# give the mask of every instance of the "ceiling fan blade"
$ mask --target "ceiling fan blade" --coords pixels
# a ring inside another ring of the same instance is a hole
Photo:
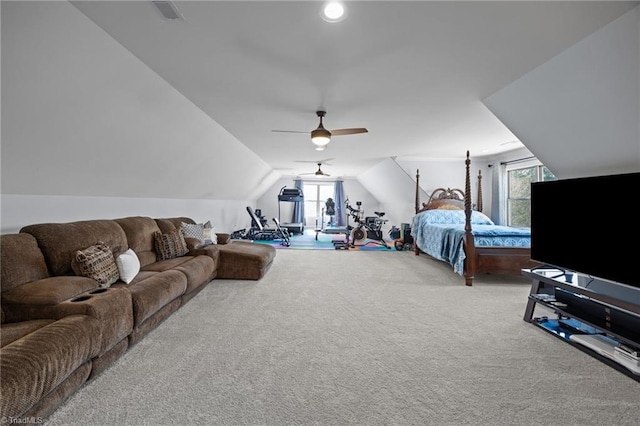
[[[311,132],[307,131],[300,131],[282,130],[272,130],[272,132],[276,132],[293,133],[297,133],[308,134]]]
[[[332,136],[348,135],[353,134],[357,134],[366,133],[369,131],[365,128],[350,128],[346,129],[342,129],[330,130]]]
[[[320,163],[323,165],[329,165],[329,166],[333,165],[327,162],[333,160],[333,158],[328,158],[330,159],[320,160],[296,160],[296,162],[305,163],[312,163],[316,164]]]

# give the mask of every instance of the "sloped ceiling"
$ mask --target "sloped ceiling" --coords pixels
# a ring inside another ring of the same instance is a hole
[[[74,5],[104,30],[276,170],[293,175],[316,170],[313,164],[298,162],[332,158],[326,171],[334,176],[357,176],[389,156],[417,156],[429,158],[462,158],[468,149],[473,156],[488,155],[520,147],[515,136],[483,105],[482,100],[631,9],[638,2],[586,1],[494,1],[347,1],[348,18],[332,25],[319,18],[322,1],[174,1],[185,20],[165,23],[150,2],[74,1]],[[367,127],[369,134],[335,137],[325,152],[315,152],[307,134],[272,133],[274,129],[309,131],[317,127],[316,109],[327,109],[326,128]]]
[[[640,172],[640,6],[577,43],[558,56],[530,72],[485,100],[486,105],[524,142],[529,144],[531,152],[559,178],[567,178],[636,172]]]
[[[255,199],[283,173],[292,175],[316,170],[313,164],[298,162],[332,158],[326,171],[334,176],[357,176],[389,157],[460,158],[468,148],[476,155],[510,149],[516,137],[482,104],[482,100],[631,9],[638,2],[349,2],[349,17],[337,26],[328,24],[317,17],[320,2],[218,1],[175,2],[187,20],[176,24],[162,21],[150,1],[28,2],[2,2],[2,194],[66,195],[204,199]],[[314,151],[306,135],[272,133],[272,129],[310,130],[318,124],[314,111],[320,107],[327,108],[327,128],[368,127],[369,134],[335,138],[325,152]]]
[[[71,5],[66,2],[2,2],[2,194],[142,197],[159,198],[236,200],[254,199],[278,177],[268,164]]]

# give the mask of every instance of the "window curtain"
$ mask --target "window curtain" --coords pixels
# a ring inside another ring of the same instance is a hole
[[[335,224],[337,227],[346,226],[345,203],[344,190],[343,185],[343,181],[340,180],[335,182],[334,187],[335,216],[334,217]]]
[[[294,203],[292,218],[292,223],[297,223],[304,224],[305,218],[304,205],[304,201],[298,201]],[[301,179],[294,180],[294,187],[300,190],[300,193],[303,193],[303,183]]]
[[[497,224],[505,224],[507,216],[507,195],[508,191],[507,184],[507,167],[503,164],[494,165],[494,172],[492,176],[492,188],[491,219]]]

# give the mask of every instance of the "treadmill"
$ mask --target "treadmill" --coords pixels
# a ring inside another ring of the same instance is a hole
[[[304,231],[304,223],[299,223],[283,222],[281,217],[281,213],[280,204],[283,202],[303,202],[304,200],[303,194],[301,189],[295,188],[287,188],[285,187],[281,188],[280,192],[278,196],[278,220],[281,227],[285,229],[291,234],[302,234]]]

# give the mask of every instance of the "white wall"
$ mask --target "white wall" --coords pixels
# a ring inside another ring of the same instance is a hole
[[[415,174],[419,169],[420,179],[420,203],[425,202],[436,188],[456,188],[465,191],[465,158],[442,160],[397,157],[396,162],[407,174],[411,175],[415,186]],[[482,190],[483,212],[491,217],[492,195],[492,183],[493,169],[489,167],[490,161],[484,158],[471,158],[470,171],[471,194],[473,203],[477,205],[478,181],[478,172],[482,172]],[[412,188],[411,208],[414,209],[415,187]]]
[[[629,12],[576,44],[544,64],[487,98],[484,103],[525,145],[533,154],[559,178],[566,178],[635,172],[640,170],[640,5]]]
[[[200,223],[210,220],[216,231],[229,233],[249,226],[250,221],[245,209],[247,205],[253,205],[254,201],[244,200],[198,200],[113,197],[54,196],[2,195],[1,234],[18,232],[24,226],[37,223],[55,223],[99,219],[113,219],[131,216],[147,216],[155,218],[176,217],[189,217]]]
[[[186,202],[195,214],[212,205],[216,215],[234,217],[237,203],[243,205],[256,198],[279,177],[268,165],[69,3],[68,2],[2,2],[2,149],[1,153],[2,193],[2,230],[14,229],[28,218],[34,222],[73,220],[77,217],[122,217],[132,211],[128,206],[135,198],[136,212],[144,215],[181,211]],[[223,226],[234,226],[235,219],[229,219]],[[102,206],[106,210],[96,210],[94,206]]]
[[[414,205],[415,193],[415,184],[411,177],[391,158],[387,158],[358,176],[358,180],[362,185],[365,188],[379,200],[381,205],[381,210],[385,211],[385,218],[389,220],[389,224],[395,225],[399,227],[401,223],[410,223],[412,218],[415,213]]]

